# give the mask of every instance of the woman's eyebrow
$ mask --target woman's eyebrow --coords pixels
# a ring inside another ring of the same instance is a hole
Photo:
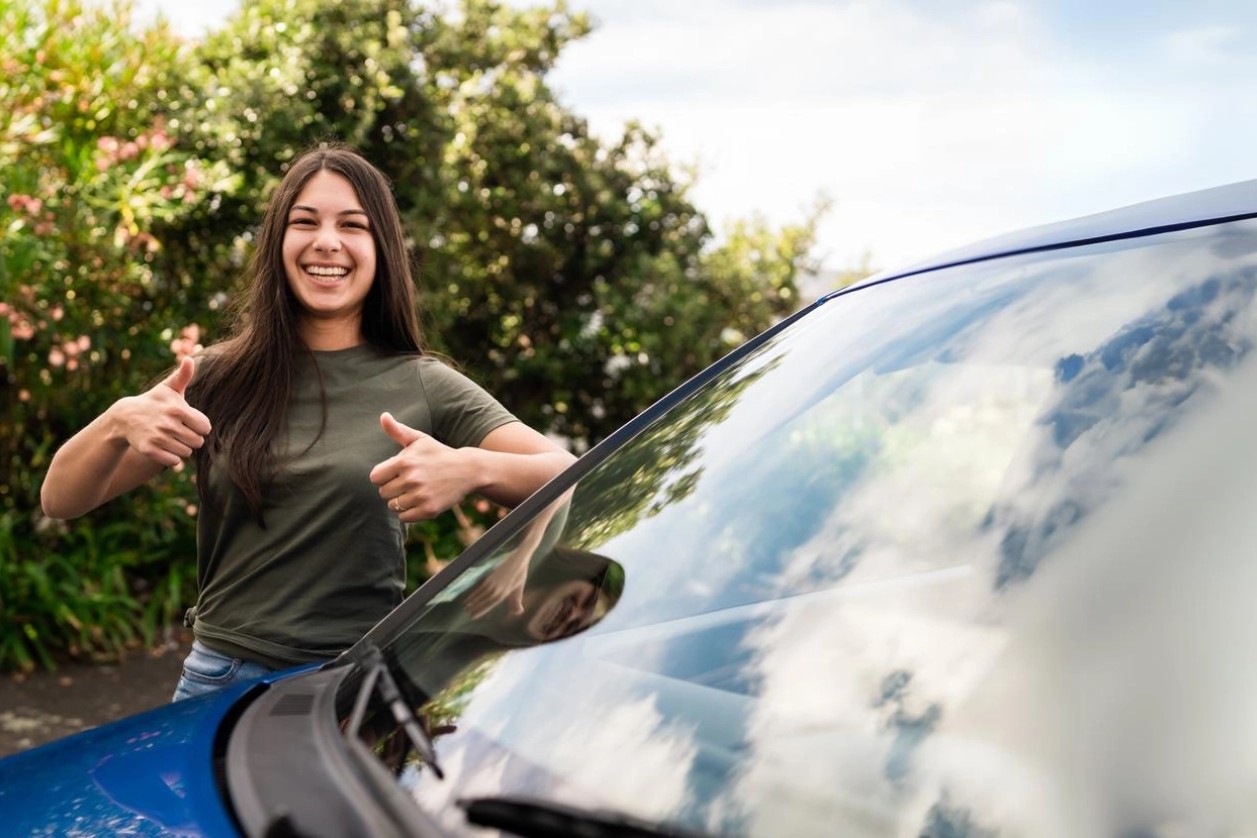
[[[290,211],[303,211],[318,215],[319,211],[317,208],[305,205],[293,205]],[[367,216],[366,210],[353,208],[340,211],[338,215],[357,214]]]

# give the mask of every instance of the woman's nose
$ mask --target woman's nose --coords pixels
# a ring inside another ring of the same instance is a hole
[[[313,243],[316,250],[324,252],[335,252],[340,250],[341,245],[339,236],[334,228],[321,228]]]

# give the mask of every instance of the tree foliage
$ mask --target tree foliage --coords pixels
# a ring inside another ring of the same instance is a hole
[[[816,217],[780,230],[754,219],[734,224],[718,242],[689,196],[689,177],[667,159],[656,136],[632,123],[615,139],[598,138],[548,87],[546,78],[566,44],[590,31],[588,21],[562,3],[523,7],[473,0],[450,6],[407,0],[254,0],[201,42],[185,42],[162,25],[137,27],[125,0],[108,7],[69,0],[0,0],[0,161],[4,174],[0,221],[0,459],[6,474],[0,485],[0,667],[25,667],[66,654],[110,653],[168,620],[190,596],[194,494],[187,474],[176,474],[69,524],[49,521],[38,512],[38,486],[54,448],[120,396],[142,389],[191,346],[220,336],[225,303],[240,279],[263,208],[286,165],[299,151],[328,138],[350,142],[391,176],[417,261],[428,340],[529,423],[585,449],[690,375],[797,306],[796,277],[809,266]],[[421,555],[450,557],[493,513],[469,509],[459,517],[415,528]],[[112,605],[99,612],[64,593],[73,587]]]

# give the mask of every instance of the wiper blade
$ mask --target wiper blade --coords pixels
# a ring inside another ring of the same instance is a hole
[[[616,813],[598,810],[588,810],[547,801],[518,797],[482,797],[459,800],[458,805],[465,810],[467,820],[474,824],[506,831],[523,838],[654,838],[703,838],[698,834]]]
[[[444,779],[444,773],[439,764],[431,738],[423,728],[414,712],[404,699],[380,650],[375,645],[368,645],[362,661],[366,674],[355,699],[355,703],[345,729],[346,736],[356,736],[365,716],[368,703],[377,688],[381,697],[390,710],[396,723],[404,731],[420,760],[427,765],[438,779]]]

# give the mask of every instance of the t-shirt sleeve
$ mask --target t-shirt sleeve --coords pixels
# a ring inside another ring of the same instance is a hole
[[[422,357],[419,365],[420,379],[430,406],[434,435],[440,441],[453,447],[476,446],[495,428],[518,420],[492,396],[465,376],[431,357]]]

